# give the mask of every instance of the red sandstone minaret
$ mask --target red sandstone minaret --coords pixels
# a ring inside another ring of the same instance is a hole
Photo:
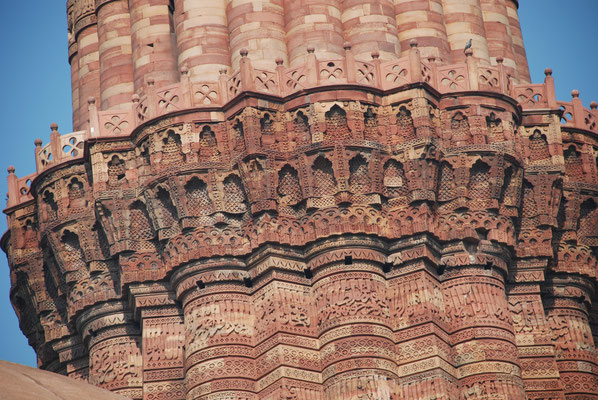
[[[42,368],[84,380],[134,399],[394,400],[403,399],[598,399],[598,314],[595,299],[598,235],[598,104],[585,108],[576,90],[571,102],[557,102],[551,70],[543,83],[531,84],[515,0],[68,0],[74,132],[62,135],[53,123],[49,143],[35,140],[36,173],[19,179],[9,167],[8,230],[1,241],[11,266],[11,300]]]

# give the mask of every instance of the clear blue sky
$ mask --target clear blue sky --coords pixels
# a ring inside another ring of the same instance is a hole
[[[34,140],[38,137],[46,143],[49,139],[49,124],[57,121],[63,134],[72,132],[70,94],[70,71],[67,59],[67,45],[65,0],[54,1],[44,0],[14,1],[1,0],[0,5],[0,47],[3,57],[0,67],[0,85],[5,93],[0,98],[0,114],[3,134],[0,139],[0,171],[5,171],[8,165],[15,165],[18,177],[34,172]],[[591,100],[598,100],[598,80],[595,73],[598,60],[597,32],[598,0],[577,0],[565,2],[561,0],[521,0],[520,15],[533,82],[543,82],[545,67],[552,67],[556,83],[558,100],[569,101],[571,89],[578,89],[586,108]],[[0,359],[36,366],[35,356],[18,327],[18,322],[9,301],[9,276],[6,258],[0,254]],[[4,172],[0,172],[0,193],[6,193],[7,187]],[[6,231],[6,221],[0,218],[0,231]]]

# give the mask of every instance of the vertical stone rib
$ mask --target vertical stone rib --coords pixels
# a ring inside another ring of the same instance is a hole
[[[411,394],[429,392],[430,398],[445,398],[456,398],[458,380],[455,374],[453,354],[446,328],[439,316],[444,314],[445,308],[439,281],[423,265],[419,271],[412,271],[413,266],[407,267],[408,272],[395,272],[389,281],[389,299],[391,320],[395,338],[398,369],[401,382],[399,398],[411,398]]]
[[[396,59],[400,53],[398,34],[395,17],[394,7],[391,0],[345,0],[342,5],[342,12],[341,19],[343,24],[344,38],[352,45],[353,52],[356,58],[370,60],[372,51],[377,50],[380,54],[381,59]]]
[[[425,58],[432,56],[440,59],[446,63],[449,59],[450,51],[444,20],[442,4],[441,0],[394,0],[396,19],[400,44],[402,50],[409,49],[411,39],[417,39],[421,55]]]
[[[74,126],[74,130],[80,130],[86,128],[88,121],[88,99],[92,97],[100,99],[100,77],[99,54],[99,41],[97,31],[97,19],[95,13],[95,3],[91,0],[81,0],[74,3],[73,13],[74,29],[74,34],[78,50],[78,85],[79,89],[78,114],[74,119],[78,122]]]
[[[182,311],[174,301],[174,294],[169,291],[167,284],[133,284],[129,287],[130,291],[130,304],[134,305],[134,315],[138,316],[139,322],[142,329],[141,346],[144,372],[143,391],[146,398],[151,399],[156,397],[170,399],[182,399],[184,395],[184,359],[183,355],[184,339],[184,328]],[[161,307],[155,307],[156,303],[160,303]]]
[[[71,378],[81,380],[89,380],[89,355],[87,351],[87,347],[82,342],[80,335],[73,335],[54,342],[52,348],[59,354],[59,359],[64,365],[65,370],[63,374]]]
[[[99,46],[100,76],[101,106],[102,110],[127,108],[130,104],[131,98],[134,92],[130,16],[127,0],[110,0],[97,7]]]
[[[520,83],[530,83],[531,79],[525,50],[521,28],[518,15],[518,3],[514,0],[506,0],[507,12],[514,55],[517,66],[518,75]]]
[[[322,376],[324,399],[363,398],[390,399],[389,394],[398,392],[397,378],[396,355],[390,322],[389,308],[386,298],[387,285],[379,261],[384,257],[374,249],[348,248],[336,248],[326,247],[326,253],[314,256],[308,264],[314,272],[313,287],[315,306],[317,312],[316,321],[320,344]]]
[[[445,18],[445,25],[451,52],[451,63],[465,62],[464,48],[469,39],[472,39],[472,46],[474,57],[484,64],[489,64],[489,55],[488,46],[480,2],[480,0],[443,0],[442,4]]]
[[[229,41],[226,14],[226,0],[216,0],[208,2],[200,2],[189,0],[175,0],[175,22],[177,39],[178,61],[179,70],[184,66],[188,67],[191,80],[214,81],[218,80],[219,72],[222,68],[230,67]]]
[[[75,17],[74,12],[74,0],[69,0],[67,4],[68,44],[68,51],[69,61],[71,68],[71,81],[72,103],[72,108],[73,128],[79,126],[79,79],[79,66],[78,47],[74,30]]]
[[[343,46],[343,32],[340,18],[341,14],[339,0],[307,0],[303,1],[285,0],[284,5],[285,10],[286,36],[290,67],[306,63],[307,46],[314,46],[317,59],[332,59],[344,57]]]
[[[97,32],[97,25],[94,24],[87,27],[78,34],[79,58],[79,123],[75,130],[83,129],[87,125],[89,117],[88,114],[88,99],[91,97],[100,98],[99,48]]]
[[[298,277],[285,271],[265,279],[260,279],[259,287],[252,295],[253,305],[256,321],[254,334],[255,340],[255,363],[258,398],[272,400],[288,398],[290,387],[296,395],[303,392],[299,399],[322,400],[322,393],[320,384],[320,356],[316,334],[316,326],[312,292],[309,286],[294,282]],[[302,266],[295,261],[274,256],[263,259],[254,267],[260,269],[267,265]],[[281,360],[274,363],[270,360]],[[308,283],[306,278],[304,283]]]
[[[518,277],[511,280],[508,290],[509,311],[512,319],[522,372],[522,376],[526,393],[532,398],[539,398],[553,396],[557,398],[564,398],[555,356],[555,349],[550,337],[550,331],[545,314],[540,291],[540,285],[532,284],[525,281],[524,272],[513,271],[513,275]],[[517,278],[525,282],[517,283]],[[538,369],[537,365],[542,365],[543,369]]]
[[[71,67],[71,80],[72,102],[72,107],[73,127],[75,131],[79,125],[79,101],[80,103],[79,94],[79,58],[78,54],[77,45],[74,40],[69,46],[69,54],[70,52],[69,60]]]
[[[512,76],[517,77],[517,66],[513,49],[509,19],[506,4],[506,0],[481,0],[481,5],[489,52],[490,60],[492,64],[496,64],[496,59],[502,57],[504,60],[504,65]]]
[[[598,358],[590,326],[588,308],[589,300],[593,294],[593,284],[583,277],[570,274],[565,276],[549,278],[543,288],[546,314],[552,340],[556,348],[556,359],[561,381],[563,384],[566,398],[575,399],[594,400],[598,399]]]
[[[460,381],[462,398],[481,399],[492,393],[497,399],[512,400],[525,400],[525,395],[514,334],[509,315],[503,277],[497,272],[474,266],[448,270],[443,282],[447,321],[450,328],[455,354],[455,364]]]
[[[143,376],[142,355],[141,357],[139,330],[134,323],[131,313],[127,311],[122,303],[102,303],[87,310],[79,317],[77,322],[84,340],[88,342],[89,350],[89,382],[95,385],[123,395],[134,400],[141,400],[143,396],[142,389]]]
[[[177,82],[179,77],[175,53],[173,17],[168,0],[128,0],[131,14],[131,40],[133,48],[134,88],[136,93],[144,90],[148,78],[154,78],[156,88]]]
[[[128,0],[109,0],[99,4],[96,12],[98,19],[99,52],[100,66],[100,97],[102,110],[126,108],[130,103],[133,92],[133,58],[131,44],[131,25]]]
[[[246,48],[249,52],[249,56],[255,68],[274,70],[276,65],[275,60],[280,57],[286,65],[288,61],[285,36],[285,26],[283,0],[227,0],[227,16],[230,39],[230,50],[232,67],[235,72],[239,69],[240,57],[240,50]]]
[[[255,363],[253,358],[254,314],[250,294],[250,288],[246,287],[238,270],[242,264],[232,261],[216,261],[209,264],[189,264],[173,276],[173,282],[179,299],[182,303],[185,329],[185,359],[187,400],[198,399],[204,394],[214,394],[223,390],[236,398],[253,398],[255,391]],[[213,270],[203,274],[198,274],[197,270],[218,269],[218,281]]]

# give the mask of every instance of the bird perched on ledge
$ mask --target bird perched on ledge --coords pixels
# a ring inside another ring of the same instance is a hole
[[[472,47],[472,39],[470,38],[468,42],[467,42],[465,46],[464,51],[465,52],[470,48]]]

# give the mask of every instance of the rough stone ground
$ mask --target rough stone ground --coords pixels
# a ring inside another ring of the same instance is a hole
[[[83,399],[104,400],[125,400],[126,398],[103,389],[57,374],[25,366],[4,361],[0,361],[0,400],[79,400]]]

